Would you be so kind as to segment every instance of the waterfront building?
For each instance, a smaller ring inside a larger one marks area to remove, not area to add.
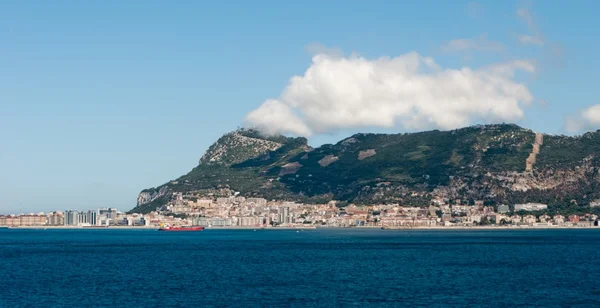
[[[199,226],[208,227],[210,224],[210,218],[204,217],[193,217],[192,220],[192,225],[195,226]]]
[[[20,218],[17,216],[11,215],[6,217],[6,225],[9,226],[14,226],[12,227],[20,226]]]
[[[531,225],[537,222],[537,218],[535,216],[531,215],[527,215],[523,217],[523,222],[525,222],[527,224]]]
[[[100,208],[98,211],[98,216],[102,216],[107,218],[110,219],[116,219],[117,213],[117,209],[113,208]]]
[[[256,226],[263,225],[263,221],[264,221],[262,217],[239,217],[237,221],[237,225],[240,226]]]
[[[45,215],[41,214],[32,214],[22,215],[24,214],[16,216],[14,215],[4,216],[0,216],[0,226],[8,226],[12,227],[27,226],[41,226],[46,225],[47,219]]]
[[[544,214],[539,217],[539,221],[542,222],[548,222],[552,220],[552,217],[548,215]]]
[[[86,212],[79,212],[78,215],[78,221],[77,225],[89,225],[88,216]]]
[[[86,226],[97,225],[99,220],[99,211],[95,210],[90,210],[86,212],[82,211],[72,210],[68,210],[63,213],[65,214],[55,212],[55,213],[49,215],[49,225],[60,225],[60,221],[63,220],[63,225],[72,226],[80,226],[84,225]],[[105,215],[110,215],[113,213],[112,209],[110,210],[104,210]]]
[[[212,226],[222,227],[231,226],[232,226],[232,219],[230,218],[212,218],[211,221],[210,220]]]
[[[47,225],[52,226],[60,226],[65,225],[65,219],[63,213],[59,212],[52,212],[47,215]]]
[[[495,224],[500,224],[504,222],[505,223],[510,222],[510,218],[508,216],[498,213],[497,214],[493,214],[488,216],[489,221]]]
[[[558,225],[563,224],[565,221],[565,217],[561,215],[555,215],[553,218],[553,222]]]
[[[510,217],[510,219],[513,224],[517,224],[521,222],[522,220],[521,216],[517,215],[514,215]]]
[[[466,223],[468,223],[472,224],[476,223],[478,224],[482,222],[482,220],[485,220],[484,216],[478,214],[474,214],[466,217]]]
[[[195,217],[191,219],[192,225],[196,226],[211,227],[211,226],[218,227],[226,227],[231,226],[233,225],[232,220],[232,218],[212,217],[213,218],[205,217]]]
[[[592,221],[581,221],[577,222],[573,225],[580,227],[590,227],[594,225],[594,222]]]
[[[568,217],[568,221],[574,223],[578,223],[580,221],[580,217],[577,215],[571,215]]]
[[[280,207],[278,208],[277,221],[280,224],[286,224],[293,223],[293,218],[290,214],[290,208],[286,206],[284,207]]]
[[[41,226],[46,225],[47,220],[45,215],[41,215],[29,214],[27,215],[20,215],[18,216],[19,220],[17,225],[20,226]]]
[[[79,224],[79,220],[80,216],[79,217],[79,212],[75,210],[68,210],[66,211],[65,212],[65,220],[64,218],[65,225],[70,226],[75,226]]]
[[[98,211],[96,210],[89,210],[87,213],[87,221],[90,225],[94,226],[97,225],[98,221]]]

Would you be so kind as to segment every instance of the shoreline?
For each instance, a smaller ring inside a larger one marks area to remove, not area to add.
[[[123,230],[158,230],[160,226],[116,226],[100,227],[78,226],[5,226],[0,226],[0,229],[4,229],[13,230],[17,229],[30,230],[101,230],[116,230],[114,229]],[[317,226],[303,226],[293,227],[295,226],[283,227],[245,226],[229,226],[225,227],[205,227],[205,230],[288,230],[311,229],[317,229]]]
[[[450,230],[537,230],[560,229],[596,229],[600,230],[600,226],[426,226],[404,227],[392,227],[370,226],[348,227],[324,226],[314,226],[309,226],[268,227],[260,226],[240,226],[210,227],[205,227],[204,231],[213,230],[297,230],[336,229],[340,229],[371,230],[376,229],[380,230],[397,231],[402,230],[406,231],[411,230],[433,230],[437,231]],[[158,230],[159,227],[149,226],[120,226],[98,227],[66,226],[16,226],[12,227],[0,226],[0,230],[92,230]]]
[[[431,227],[386,227],[380,228],[386,230],[534,230],[563,229],[599,229],[600,231],[600,226],[470,226],[446,226],[448,227],[440,226],[433,226]]]

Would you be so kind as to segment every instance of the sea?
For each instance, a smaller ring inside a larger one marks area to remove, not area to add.
[[[0,230],[0,307],[515,307],[600,307],[600,229],[520,230],[390,230],[368,229],[238,230],[209,229],[203,232],[158,232],[154,230],[109,229],[33,230],[16,229]]]

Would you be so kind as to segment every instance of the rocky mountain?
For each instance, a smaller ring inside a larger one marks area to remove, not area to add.
[[[308,146],[306,138],[267,137],[254,130],[238,130],[224,136],[212,145],[193,170],[178,179],[140,193],[137,206],[131,211],[148,212],[167,203],[178,192],[191,192],[214,197],[239,191],[240,195],[306,202],[325,202],[333,200],[365,204],[394,202],[418,206],[428,205],[432,199],[473,201],[482,200],[490,204],[499,203],[544,202],[556,208],[589,206],[592,201],[600,198],[598,187],[600,180],[600,132],[592,132],[576,137],[543,135],[511,124],[501,124],[469,127],[456,130],[398,134],[357,134],[334,144],[327,144],[314,149]]]
[[[265,137],[260,135],[260,132],[253,130],[240,129],[223,136],[210,146],[206,153],[200,158],[200,164],[212,164],[231,165],[243,162],[247,160],[280,148],[286,140],[279,137]]]

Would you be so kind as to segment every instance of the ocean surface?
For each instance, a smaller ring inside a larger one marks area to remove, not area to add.
[[[213,230],[185,233],[163,233],[152,230],[0,230],[0,307],[418,307],[476,306],[600,307],[600,230],[481,230],[471,231],[445,230],[437,231],[356,229],[278,230]]]

